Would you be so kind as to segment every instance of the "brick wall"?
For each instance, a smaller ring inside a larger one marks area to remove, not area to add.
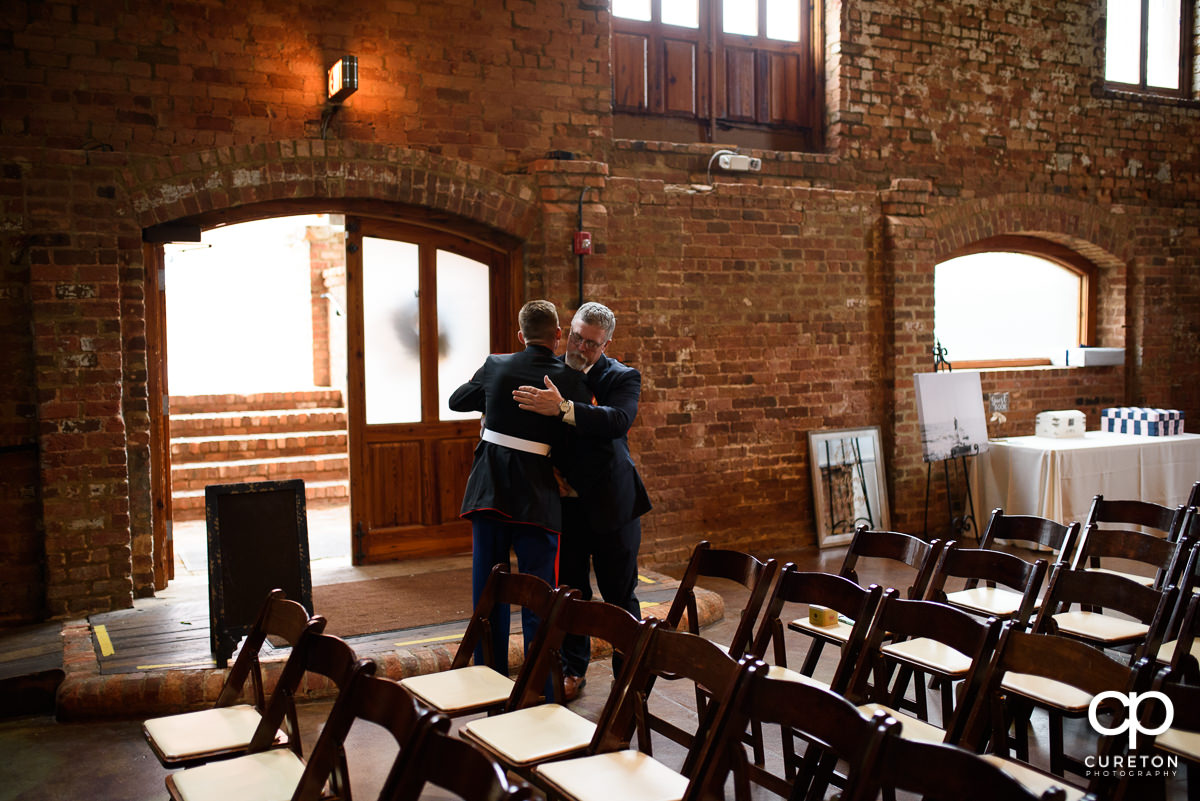
[[[1200,412],[1200,103],[1148,101],[1103,90],[1103,0],[1047,4],[919,1],[826,2],[826,153],[762,153],[762,173],[707,175],[713,145],[612,140],[607,5],[589,0],[420,0],[346,10],[323,0],[238,4],[14,2],[0,21],[0,345],[7,382],[0,396],[0,449],[17,462],[0,502],[14,524],[0,533],[7,581],[0,581],[0,621],[125,607],[152,587],[146,371],[147,355],[140,228],[199,215],[209,224],[253,217],[256,207],[366,213],[502,234],[522,244],[525,297],[547,296],[569,310],[577,304],[578,261],[569,248],[580,210],[597,252],[584,260],[585,295],[614,305],[620,320],[612,354],[641,368],[645,377],[642,411],[631,438],[656,507],[646,521],[643,562],[679,561],[699,537],[755,550],[814,543],[807,431],[878,424],[883,431],[894,528],[919,526],[924,480],[911,377],[931,364],[932,276],[937,260],[972,240],[1005,232],[1042,236],[1090,258],[1100,269],[1099,343],[1128,347],[1127,368],[985,372],[984,391],[1009,391],[1013,409],[996,434],[1025,434],[1038,410],[1142,403],[1181,408],[1195,421]],[[359,56],[361,88],[341,109],[322,118],[324,68],[344,51]],[[575,161],[548,159],[550,151],[571,151]]]

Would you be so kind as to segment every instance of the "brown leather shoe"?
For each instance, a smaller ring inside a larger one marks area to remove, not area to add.
[[[564,701],[569,703],[576,700],[580,695],[583,688],[586,684],[586,678],[583,676],[565,676],[563,680],[563,693]]]

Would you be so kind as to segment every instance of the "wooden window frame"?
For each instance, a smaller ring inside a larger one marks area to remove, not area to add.
[[[1147,64],[1150,47],[1148,24],[1149,0],[1140,0],[1140,7],[1139,84],[1104,80],[1105,89],[1172,98],[1190,99],[1192,95],[1193,65],[1195,50],[1195,33],[1193,29],[1195,16],[1195,0],[1180,0],[1178,71],[1178,88],[1150,86],[1147,82]],[[1104,65],[1107,70],[1107,52]]]
[[[938,264],[963,256],[994,252],[1017,253],[1036,257],[1055,263],[1080,277],[1079,297],[1080,318],[1079,323],[1080,341],[1086,345],[1095,345],[1095,324],[1097,313],[1098,270],[1095,264],[1065,246],[1033,236],[1017,235],[999,235],[974,242],[959,249],[939,260]],[[964,369],[999,368],[1016,368],[1046,366],[1053,364],[1049,358],[1013,358],[951,361],[954,367]]]
[[[823,79],[824,67],[822,5],[808,0],[797,0],[800,7],[800,41],[792,42],[770,39],[765,34],[766,0],[758,0],[759,35],[724,34],[721,0],[699,0],[699,25],[696,29],[663,24],[660,0],[651,0],[651,20],[643,21],[612,17],[613,109],[619,135],[627,132],[629,138],[717,142],[785,150],[819,150],[823,142]]]

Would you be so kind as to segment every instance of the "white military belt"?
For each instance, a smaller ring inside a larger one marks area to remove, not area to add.
[[[494,444],[516,450],[543,456],[549,456],[552,447],[547,444],[499,433],[485,428],[482,433],[482,440]]]

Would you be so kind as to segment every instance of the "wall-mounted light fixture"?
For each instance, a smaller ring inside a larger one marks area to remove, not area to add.
[[[358,87],[358,62],[356,57],[352,55],[345,55],[330,67],[327,74],[328,80],[328,98],[330,103],[339,103],[356,91]]]

